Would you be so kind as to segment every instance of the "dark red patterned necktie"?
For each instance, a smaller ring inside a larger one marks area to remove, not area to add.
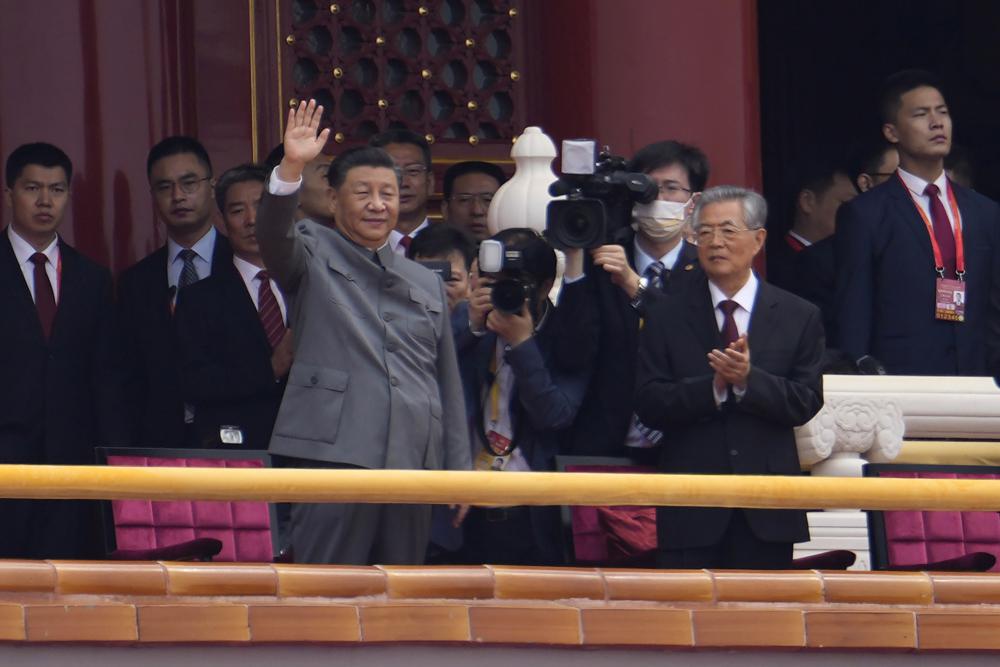
[[[407,254],[413,239],[409,235],[405,235],[400,238],[399,244],[404,248],[404,254]]]
[[[260,319],[270,346],[273,350],[281,341],[284,336],[286,329],[276,297],[272,291],[268,273],[262,270],[256,276],[260,281],[258,296],[258,310]]]
[[[736,301],[728,300],[724,300],[719,303],[718,308],[722,311],[724,316],[721,331],[723,347],[727,347],[739,338],[738,330],[734,316],[734,312],[739,306]]]
[[[43,253],[36,252],[29,258],[34,264],[34,271],[35,303],[42,329],[46,340],[50,339],[56,311],[56,304],[53,289],[46,270],[48,259]]]
[[[931,183],[926,186],[924,193],[929,197],[932,223],[935,238],[940,251],[942,263],[945,271],[945,277],[954,277],[956,267],[956,246],[951,224],[944,206],[940,198],[940,190],[937,185]]]

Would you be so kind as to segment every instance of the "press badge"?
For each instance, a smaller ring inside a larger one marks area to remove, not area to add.
[[[476,458],[474,465],[474,469],[478,471],[502,471],[510,459],[510,455],[498,455],[486,449],[482,449],[479,453]]]
[[[225,445],[240,445],[244,444],[244,436],[242,430],[236,426],[227,426],[220,426],[219,434],[221,443]]]
[[[966,302],[965,282],[957,279],[949,279],[938,277],[936,281],[936,319],[955,322],[964,322],[964,317]]]

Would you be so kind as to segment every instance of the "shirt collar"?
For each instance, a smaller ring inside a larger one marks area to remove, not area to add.
[[[917,196],[925,196],[925,190],[929,182],[898,167],[898,172],[905,185],[910,192]],[[947,174],[943,169],[941,173],[933,183],[938,187],[940,192],[943,193],[947,191]]]
[[[30,258],[38,251],[14,230],[13,225],[8,225],[7,229],[12,248],[19,265],[30,263]],[[48,246],[41,251],[52,265],[56,266],[59,258],[58,245],[58,235],[56,235]]]
[[[243,279],[245,283],[249,285],[252,281],[257,278],[257,274],[264,269],[253,264],[233,254],[233,264]]]
[[[398,246],[401,239],[406,236],[413,238],[422,230],[430,226],[430,219],[425,217],[422,223],[415,228],[410,233],[405,234],[394,229],[390,232],[389,240],[394,248]]]
[[[642,276],[650,264],[657,260],[648,255],[641,247],[638,240],[638,234],[633,239],[636,273]],[[665,269],[669,270],[674,268],[685,242],[682,238],[671,250],[658,259],[663,265]]]
[[[750,277],[744,285],[731,299],[737,303],[740,307],[748,313],[752,311],[753,304],[758,290],[759,280],[751,269]],[[717,308],[721,302],[729,299],[719,287],[709,280],[708,285],[713,304],[713,308]]]
[[[205,261],[210,263],[213,256],[217,232],[213,224],[209,229],[200,239],[191,246],[191,250],[195,252],[198,257]],[[184,248],[178,244],[172,239],[168,238],[168,264],[177,261],[179,254]]]

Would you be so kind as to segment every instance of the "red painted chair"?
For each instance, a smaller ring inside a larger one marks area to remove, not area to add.
[[[255,501],[174,501],[117,500],[106,503],[104,532],[108,557],[117,560],[209,560],[237,562],[272,562],[277,552],[277,524],[273,504]],[[251,468],[270,467],[270,458],[266,451],[203,450],[143,448],[97,448],[98,463],[117,466]]]
[[[566,559],[569,564],[596,567],[655,567],[657,542],[655,507],[620,506],[616,507],[564,506],[562,511]],[[556,469],[563,472],[641,473],[656,473],[657,468],[647,465],[640,465],[628,458],[556,456]],[[794,569],[845,570],[856,562],[856,554],[846,550],[836,550],[794,560],[792,565]]]
[[[997,560],[1000,555],[1000,515],[996,512],[960,511],[869,511],[868,518],[872,570],[1000,571]],[[867,464],[863,474],[868,477],[959,479],[1000,479],[1000,469],[989,466],[958,466],[899,464]]]

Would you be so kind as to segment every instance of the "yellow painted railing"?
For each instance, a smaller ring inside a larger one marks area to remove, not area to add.
[[[970,480],[790,477],[765,476],[482,472],[453,471],[248,469],[14,465],[0,465],[0,497],[48,499],[141,499],[256,500],[298,502],[457,503],[480,505],[633,505],[824,509],[830,508],[956,510],[1000,510],[1000,480]]]

